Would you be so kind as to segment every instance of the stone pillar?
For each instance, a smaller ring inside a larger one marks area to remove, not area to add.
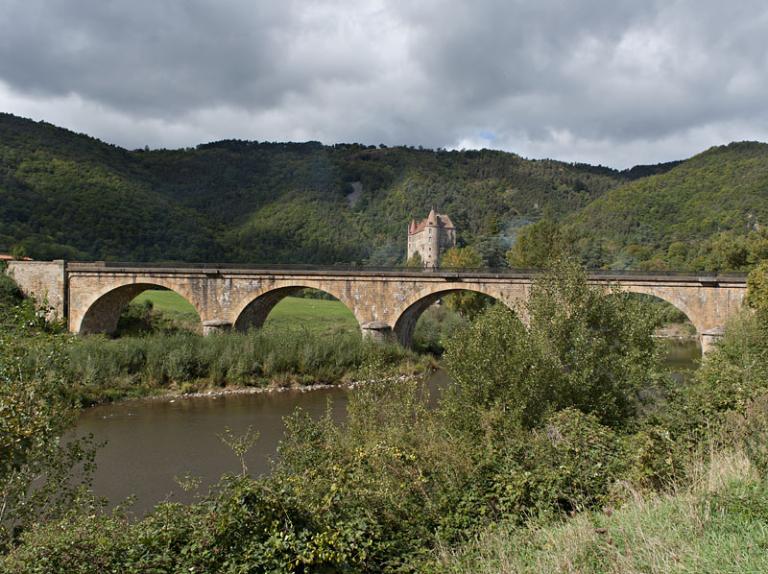
[[[361,325],[362,337],[379,343],[389,342],[392,338],[392,327],[386,323],[379,321],[373,321]]]
[[[44,309],[48,320],[67,319],[67,288],[66,265],[64,260],[55,260],[53,261],[8,261],[7,272],[15,281],[25,296],[33,297],[37,305]]]
[[[216,333],[224,333],[230,331],[233,325],[228,321],[215,319],[213,320],[202,321],[203,331],[203,335],[207,336],[208,335]]]
[[[703,356],[715,348],[716,343],[721,339],[724,333],[724,328],[719,327],[705,331],[700,334],[700,342]]]

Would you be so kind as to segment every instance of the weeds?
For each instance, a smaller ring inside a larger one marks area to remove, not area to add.
[[[68,359],[57,366],[76,397],[85,404],[166,391],[192,392],[210,386],[248,386],[332,384],[353,380],[369,373],[368,365],[377,364],[377,376],[419,372],[425,368],[426,360],[396,345],[382,345],[362,340],[358,334],[346,333],[322,335],[305,331],[262,331],[243,333],[230,333],[205,337],[189,333],[154,334],[142,337],[113,340],[98,336],[79,338],[67,347]],[[31,354],[28,360],[45,363],[45,353]]]

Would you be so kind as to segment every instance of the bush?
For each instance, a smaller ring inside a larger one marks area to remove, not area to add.
[[[491,452],[478,453],[479,462],[460,491],[459,500],[445,508],[441,526],[441,539],[448,541],[459,541],[489,523],[504,519],[522,525],[533,519],[537,521],[600,506],[613,499],[613,488],[616,482],[625,475],[627,468],[627,454],[620,438],[613,430],[599,423],[595,417],[573,409],[567,409],[550,415],[540,427],[532,431],[507,435],[503,440],[497,439]]]
[[[422,353],[430,353],[436,355],[442,355],[445,350],[445,345],[448,338],[459,329],[467,325],[467,321],[445,304],[431,306],[423,313],[417,322],[414,330],[413,345],[416,351]]]
[[[658,351],[652,338],[655,322],[635,299],[588,285],[584,272],[569,264],[561,264],[557,270],[544,276],[532,287],[528,303],[523,311],[529,322],[527,328],[510,309],[498,306],[483,315],[468,328],[458,333],[447,345],[446,367],[455,382],[456,417],[473,427],[473,409],[486,409],[493,404],[504,416],[505,424],[522,424],[529,429],[535,426],[550,412],[571,407],[596,416],[605,425],[620,427],[637,415],[642,404],[641,393],[656,398],[653,389],[662,389]]]
[[[60,438],[76,418],[76,408],[67,398],[66,385],[60,375],[70,338],[44,331],[44,321],[36,311],[32,301],[22,301],[15,306],[6,299],[0,306],[0,553],[15,542],[19,534],[38,522],[56,518],[89,498],[82,490],[89,482],[94,452],[91,436],[64,443]],[[14,287],[0,276],[5,293],[14,293]]]
[[[5,273],[5,265],[0,262],[0,307],[4,307],[7,308],[20,303],[22,299],[22,293],[12,278]]]
[[[678,389],[674,403],[668,411],[666,424],[681,434],[696,429],[717,425],[728,411],[743,412],[754,399],[768,391],[768,330],[758,314],[744,312],[729,323],[723,336],[714,350],[708,354],[701,367],[686,385]]]

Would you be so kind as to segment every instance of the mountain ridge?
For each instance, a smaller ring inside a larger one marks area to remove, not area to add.
[[[450,213],[459,230],[460,242],[475,246],[489,265],[498,266],[521,228],[544,217],[563,222],[580,240],[603,233],[621,246],[603,245],[603,266],[620,265],[626,247],[639,238],[604,221],[627,213],[632,219],[624,224],[647,224],[637,211],[628,212],[611,197],[649,193],[651,182],[697,164],[708,153],[722,156],[721,145],[689,159],[623,170],[547,159],[526,159],[514,153],[492,150],[449,151],[398,146],[222,140],[174,150],[129,150],[49,124],[0,113],[0,251],[21,248],[34,258],[55,258],[154,261],[214,261],[264,263],[359,263],[376,265],[401,263],[405,252],[405,229],[409,219],[423,216],[432,207]],[[767,159],[748,142],[734,152],[739,156],[754,155],[760,166]],[[655,250],[666,239],[650,232],[649,240]],[[762,218],[762,194],[752,198]],[[734,226],[732,209],[726,224]],[[752,185],[753,179],[746,177],[743,185]]]

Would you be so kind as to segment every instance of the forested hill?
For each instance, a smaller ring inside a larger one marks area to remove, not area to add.
[[[411,217],[425,216],[431,206],[449,213],[458,226],[462,241],[478,244],[489,259],[499,259],[515,229],[547,212],[557,217],[583,207],[628,177],[612,170],[550,161],[532,161],[499,151],[446,152],[401,147],[387,148],[349,144],[326,146],[316,143],[267,143],[224,141],[184,150],[128,151],[66,130],[5,114],[0,116],[0,252],[21,245],[34,258],[56,257],[97,259],[315,263],[355,262],[396,263],[404,256],[406,226]]]
[[[566,234],[589,266],[612,266],[618,268],[746,270],[760,259],[768,257],[768,143],[742,142],[713,148],[678,165],[665,173],[643,178],[612,190],[565,219]]]
[[[688,161],[638,167],[622,172],[603,167],[546,160],[529,160],[501,151],[452,151],[344,144],[221,141],[181,150],[127,150],[47,124],[0,113],[0,252],[21,249],[34,258],[98,259],[144,261],[212,261],[254,263],[361,263],[383,265],[401,263],[405,254],[405,229],[411,217],[424,217],[431,207],[449,213],[458,227],[460,241],[477,247],[488,265],[503,265],[504,254],[520,228],[543,217],[566,222],[578,236],[585,255],[604,265],[622,264],[637,243],[650,250],[646,262],[680,233],[677,217],[695,217],[696,242],[718,228],[704,223],[700,211],[674,207],[678,200],[688,204],[690,194],[674,191],[677,183],[711,175],[729,189],[728,198],[739,198],[742,184],[753,186],[743,194],[742,209],[754,209],[755,223],[763,220],[757,201],[766,199],[765,187],[736,169],[730,180],[717,165],[731,152],[751,174],[766,166],[764,146],[748,144],[708,152]],[[737,201],[729,209],[728,226],[739,221]],[[720,221],[718,205],[712,204],[707,213],[711,221]],[[657,207],[653,189],[660,184],[666,191]],[[654,233],[644,230],[651,222],[658,226]],[[633,195],[646,195],[652,207]]]

